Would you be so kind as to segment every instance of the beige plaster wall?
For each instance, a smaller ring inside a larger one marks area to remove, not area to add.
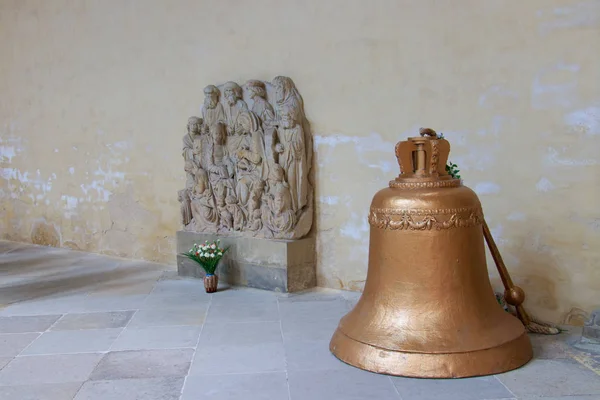
[[[444,133],[452,145],[451,161],[459,164],[465,182],[479,194],[490,225],[513,275],[528,293],[527,306],[540,317],[556,321],[582,322],[578,313],[600,307],[600,25],[600,2],[593,0],[419,0],[267,0],[245,1],[223,0],[80,0],[0,0],[0,28],[1,238],[61,246],[93,252],[174,263],[174,232],[180,227],[176,191],[185,184],[180,144],[188,117],[199,113],[204,85],[228,80],[269,79],[281,74],[292,77],[305,98],[306,112],[314,129],[315,151],[319,285],[360,291],[366,275],[368,243],[367,212],[372,195],[398,173],[393,150],[394,144],[426,125]]]

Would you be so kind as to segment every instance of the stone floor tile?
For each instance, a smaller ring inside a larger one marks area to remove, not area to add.
[[[264,290],[249,288],[239,288],[233,287],[221,290],[221,288],[215,293],[211,295],[212,299],[212,304],[219,304],[223,303],[230,304],[239,304],[255,302],[261,303],[268,302],[276,302],[281,297],[285,297],[285,294],[278,293]]]
[[[91,375],[90,379],[95,381],[102,380],[133,379],[138,379],[172,377],[183,377],[188,373],[194,351],[191,349],[165,349],[161,350],[149,350],[127,351],[110,352],[103,358]]]
[[[38,316],[24,316],[0,317],[0,333],[16,333],[39,332],[44,332],[54,324],[62,315],[40,315]]]
[[[0,400],[72,400],[75,395],[80,388],[82,384],[81,382],[76,382],[74,383],[40,384],[34,385],[12,386],[0,386]]]
[[[12,357],[16,356],[20,353],[36,339],[41,334],[37,333],[13,333],[11,334],[0,334],[0,357]]]
[[[279,322],[269,321],[267,322],[231,323],[225,324],[212,324],[208,323],[204,326],[200,340],[200,344],[211,344],[216,345],[247,346],[264,343],[282,343],[281,327]]]
[[[148,295],[115,295],[113,296],[87,296],[83,303],[81,308],[82,312],[118,311],[126,311],[138,309],[142,307],[147,296]]]
[[[201,326],[165,326],[163,327],[139,328],[126,328],[114,343],[111,349],[112,351],[129,350],[158,349],[179,348],[192,348],[196,346],[201,330]]]
[[[419,379],[396,377],[391,378],[399,393],[402,399],[435,400],[443,399],[446,400],[476,400],[507,399],[515,397],[500,381],[493,376],[486,377],[482,377],[459,379]]]
[[[205,320],[208,304],[200,305],[196,308],[189,309],[171,308],[164,308],[138,310],[128,325],[128,328],[180,325],[202,325]]]
[[[74,400],[179,400],[184,381],[184,377],[168,377],[166,378],[140,379],[125,379],[115,380],[89,381],[84,384]]]
[[[0,386],[17,385],[32,385],[50,383],[82,382],[87,380],[93,370],[103,356],[102,354],[91,354],[54,355],[42,356],[25,356],[16,358],[0,371]]]
[[[298,320],[290,319],[284,319],[282,322],[282,329],[284,341],[295,340],[330,340],[332,337],[340,321],[340,318],[331,318],[327,319],[308,320],[302,319]]]
[[[156,283],[152,292],[153,295],[167,295],[190,296],[204,296],[202,295],[211,296],[207,293],[206,295],[203,281],[199,279],[184,279],[180,280],[160,280]]]
[[[76,313],[64,315],[51,329],[52,331],[73,330],[120,328],[125,327],[133,315],[135,311],[115,311],[113,312]]]
[[[586,395],[591,394],[600,396],[600,376],[572,360],[561,359],[551,360],[535,359],[523,367],[497,376],[517,397],[532,396],[549,396]]]
[[[246,303],[242,302],[234,305],[222,302],[220,303],[216,302],[211,305],[207,317],[207,323],[247,322],[264,321],[279,321],[279,314],[277,302],[261,302],[250,302]]]
[[[175,265],[173,269],[171,269],[165,270],[162,274],[158,281],[160,282],[165,281],[170,281],[183,280],[192,281],[192,280],[196,281],[200,279],[197,279],[188,277],[180,276],[178,275],[178,271]]]
[[[21,301],[10,304],[0,311],[0,316],[27,316],[50,315],[54,315],[78,312],[82,312],[84,302],[88,295],[84,293],[76,293],[74,294],[65,294],[39,298],[34,298]]]
[[[0,370],[6,366],[11,360],[12,362],[13,357],[0,357]]]
[[[192,366],[190,374],[195,375],[202,374],[253,373],[258,372],[281,371],[285,370],[285,356],[279,322],[253,322],[251,323],[217,324],[213,325],[208,324],[204,327]]]
[[[356,369],[339,370],[297,371],[289,371],[289,383],[291,400],[375,400],[401,400],[388,376],[375,374]]]
[[[336,358],[329,350],[329,340],[310,341],[296,340],[284,341],[284,346],[288,370],[309,370],[332,369],[352,368]]]
[[[157,294],[151,293],[139,308],[144,309],[172,308],[191,309],[205,307],[211,301],[210,296],[204,295],[198,295],[190,296],[175,294]]]
[[[548,397],[544,396],[544,397],[535,396],[533,397],[529,396],[519,397],[518,400],[600,400],[600,396],[596,395],[576,395],[574,396],[562,396],[556,397],[552,396]]]
[[[568,341],[580,336],[581,335],[574,335],[566,332],[556,335],[528,334],[532,345],[535,359],[562,359],[571,357],[572,352],[567,343]]]
[[[121,295],[127,296],[134,295],[147,295],[151,293],[155,285],[154,280],[148,281],[142,279],[131,282],[118,282],[95,287],[88,292],[90,297],[116,296]]]
[[[216,400],[289,400],[286,374],[283,372],[275,372],[273,373],[243,374],[190,376],[186,379],[182,400],[201,400],[205,399]]]
[[[311,320],[341,318],[351,310],[347,301],[343,299],[334,298],[329,300],[325,300],[303,301],[298,299],[295,301],[284,300],[280,299],[279,304],[280,313],[282,320]]]
[[[92,353],[107,352],[120,334],[123,328],[114,328],[112,329],[91,329],[79,330],[57,331],[51,331],[44,333],[23,351],[20,355],[62,354],[83,353]]]
[[[285,357],[282,343],[265,343],[248,346],[215,346],[208,343],[205,345],[199,345],[190,373],[191,375],[208,374],[231,374],[281,371],[285,371]]]
[[[344,292],[337,290],[317,287],[303,291],[293,293],[289,293],[284,296],[279,297],[279,302],[286,302],[309,301],[323,301],[334,300],[338,299],[341,300],[345,300]]]
[[[100,282],[111,279],[110,271],[117,263],[90,254],[69,252],[65,250],[64,253],[55,253],[32,258],[22,257],[11,264],[8,273],[10,277],[18,276],[23,279],[17,281],[13,280],[9,285],[2,287],[2,301],[9,299],[11,303],[34,299],[39,299],[69,293],[86,293],[89,289],[94,287]],[[0,262],[4,261],[6,257],[1,257]]]

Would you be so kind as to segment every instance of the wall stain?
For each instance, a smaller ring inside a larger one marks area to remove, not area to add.
[[[56,247],[60,247],[61,243],[60,234],[54,224],[49,223],[44,220],[40,221],[36,221],[33,225],[31,233],[31,239],[32,243],[39,245],[49,246]]]
[[[576,307],[574,307],[567,313],[566,313],[562,320],[564,324],[569,325],[579,326],[583,326],[588,319],[589,319],[589,315],[586,311]]]

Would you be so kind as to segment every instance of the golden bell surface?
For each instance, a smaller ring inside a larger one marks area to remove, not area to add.
[[[477,194],[446,172],[450,144],[430,130],[422,130],[421,137],[411,138],[396,145],[401,174],[373,198],[369,212],[370,240],[367,280],[360,299],[354,308],[342,318],[330,342],[330,350],[340,360],[364,370],[392,375],[431,378],[454,378],[495,374],[518,368],[532,359],[532,347],[523,325],[519,320],[503,310],[496,299],[488,277],[482,228],[483,214]]]

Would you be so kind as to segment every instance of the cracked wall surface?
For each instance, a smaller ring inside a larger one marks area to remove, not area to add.
[[[179,226],[177,190],[184,186],[180,144],[189,115],[199,115],[203,86],[232,79],[242,83],[250,78],[269,79],[277,73],[292,77],[302,93],[315,138],[316,233],[318,245],[318,284],[326,287],[361,290],[366,276],[369,227],[366,218],[372,196],[398,173],[393,144],[426,126],[443,132],[452,145],[450,160],[459,165],[464,182],[479,194],[489,225],[515,281],[527,291],[526,305],[536,317],[581,325],[590,311],[600,307],[600,211],[600,51],[600,6],[599,1],[543,0],[463,0],[459,2],[378,0],[367,4],[360,0],[160,1],[109,0],[71,1],[0,0],[0,238],[174,264],[174,235]],[[496,288],[500,284],[490,259],[487,264]]]

